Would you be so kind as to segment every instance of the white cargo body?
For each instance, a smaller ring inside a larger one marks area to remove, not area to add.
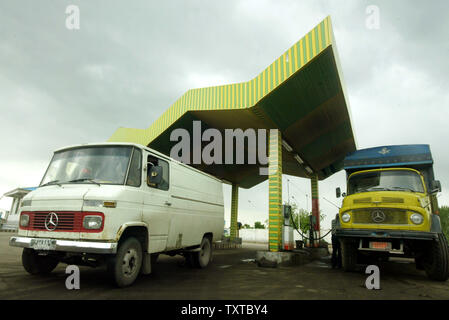
[[[213,242],[221,239],[223,233],[224,213],[222,181],[141,145],[124,143],[102,143],[67,147],[56,151],[40,186],[25,197],[22,202],[18,235],[10,239],[10,245],[24,247],[23,262],[25,269],[32,274],[51,272],[59,262],[83,264],[94,266],[106,263],[114,279],[120,287],[133,283],[139,272],[151,273],[151,257],[154,263],[158,253],[183,254],[189,264],[199,267],[206,267],[211,259]]]

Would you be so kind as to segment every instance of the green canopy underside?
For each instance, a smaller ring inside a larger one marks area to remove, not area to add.
[[[318,175],[319,179],[323,179],[342,169],[343,157],[356,149],[351,123],[339,77],[332,47],[329,47],[307,65],[289,78],[285,83],[269,94],[252,108],[244,109],[192,111],[187,112],[159,136],[150,143],[149,147],[169,155],[171,149],[177,142],[170,142],[170,133],[177,128],[187,129],[192,137],[192,122],[199,119],[202,123],[202,131],[212,127],[220,130],[240,128],[244,130],[251,128],[279,129],[283,138],[293,149],[314,171]],[[249,188],[265,180],[268,177],[259,175],[259,165],[228,165],[220,164],[204,165],[194,166],[219,178],[235,183],[244,188]],[[283,149],[283,173],[304,178],[309,176],[305,169],[293,158],[293,154]],[[204,146],[210,142],[203,142]]]

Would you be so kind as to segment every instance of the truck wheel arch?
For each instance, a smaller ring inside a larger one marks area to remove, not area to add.
[[[118,230],[116,239],[119,244],[131,236],[136,237],[141,243],[143,252],[147,252],[149,245],[149,230],[147,224],[143,222],[130,222],[122,225]]]

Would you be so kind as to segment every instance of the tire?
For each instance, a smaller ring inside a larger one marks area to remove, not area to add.
[[[212,245],[211,241],[209,237],[203,237],[200,247],[200,251],[192,253],[191,254],[191,258],[194,266],[198,268],[205,268],[208,266],[212,259]]]
[[[345,272],[349,272],[354,271],[356,267],[357,257],[357,249],[354,243],[350,241],[342,241],[341,244],[342,266],[342,267]]]
[[[440,233],[438,236],[438,241],[433,241],[430,245],[427,253],[423,262],[425,272],[430,279],[438,281],[446,281],[449,277],[449,252],[447,240],[444,234]]]
[[[133,284],[140,272],[142,264],[142,248],[141,244],[137,239],[133,237],[129,237],[120,244],[118,249],[117,254],[108,261],[108,270],[112,277],[115,283],[119,287],[124,287],[129,286]]]
[[[22,255],[22,264],[25,270],[32,275],[45,274],[51,273],[56,267],[58,265],[59,261],[53,257],[49,256],[42,256],[38,255],[36,251],[32,249],[28,248],[24,248]]]

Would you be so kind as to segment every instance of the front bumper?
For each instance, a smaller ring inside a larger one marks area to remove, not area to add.
[[[339,238],[362,238],[385,239],[399,239],[422,240],[434,240],[438,239],[438,233],[434,232],[407,231],[401,230],[381,230],[359,229],[346,229],[340,228],[336,230],[336,236]]]
[[[67,240],[51,239],[54,243],[54,249],[51,249],[51,251],[59,251],[81,253],[110,254],[115,254],[117,250],[117,242],[103,242],[85,241]],[[11,246],[27,248],[33,248],[32,244],[32,240],[38,240],[42,238],[23,237],[17,236],[12,236],[9,241],[9,245]]]

